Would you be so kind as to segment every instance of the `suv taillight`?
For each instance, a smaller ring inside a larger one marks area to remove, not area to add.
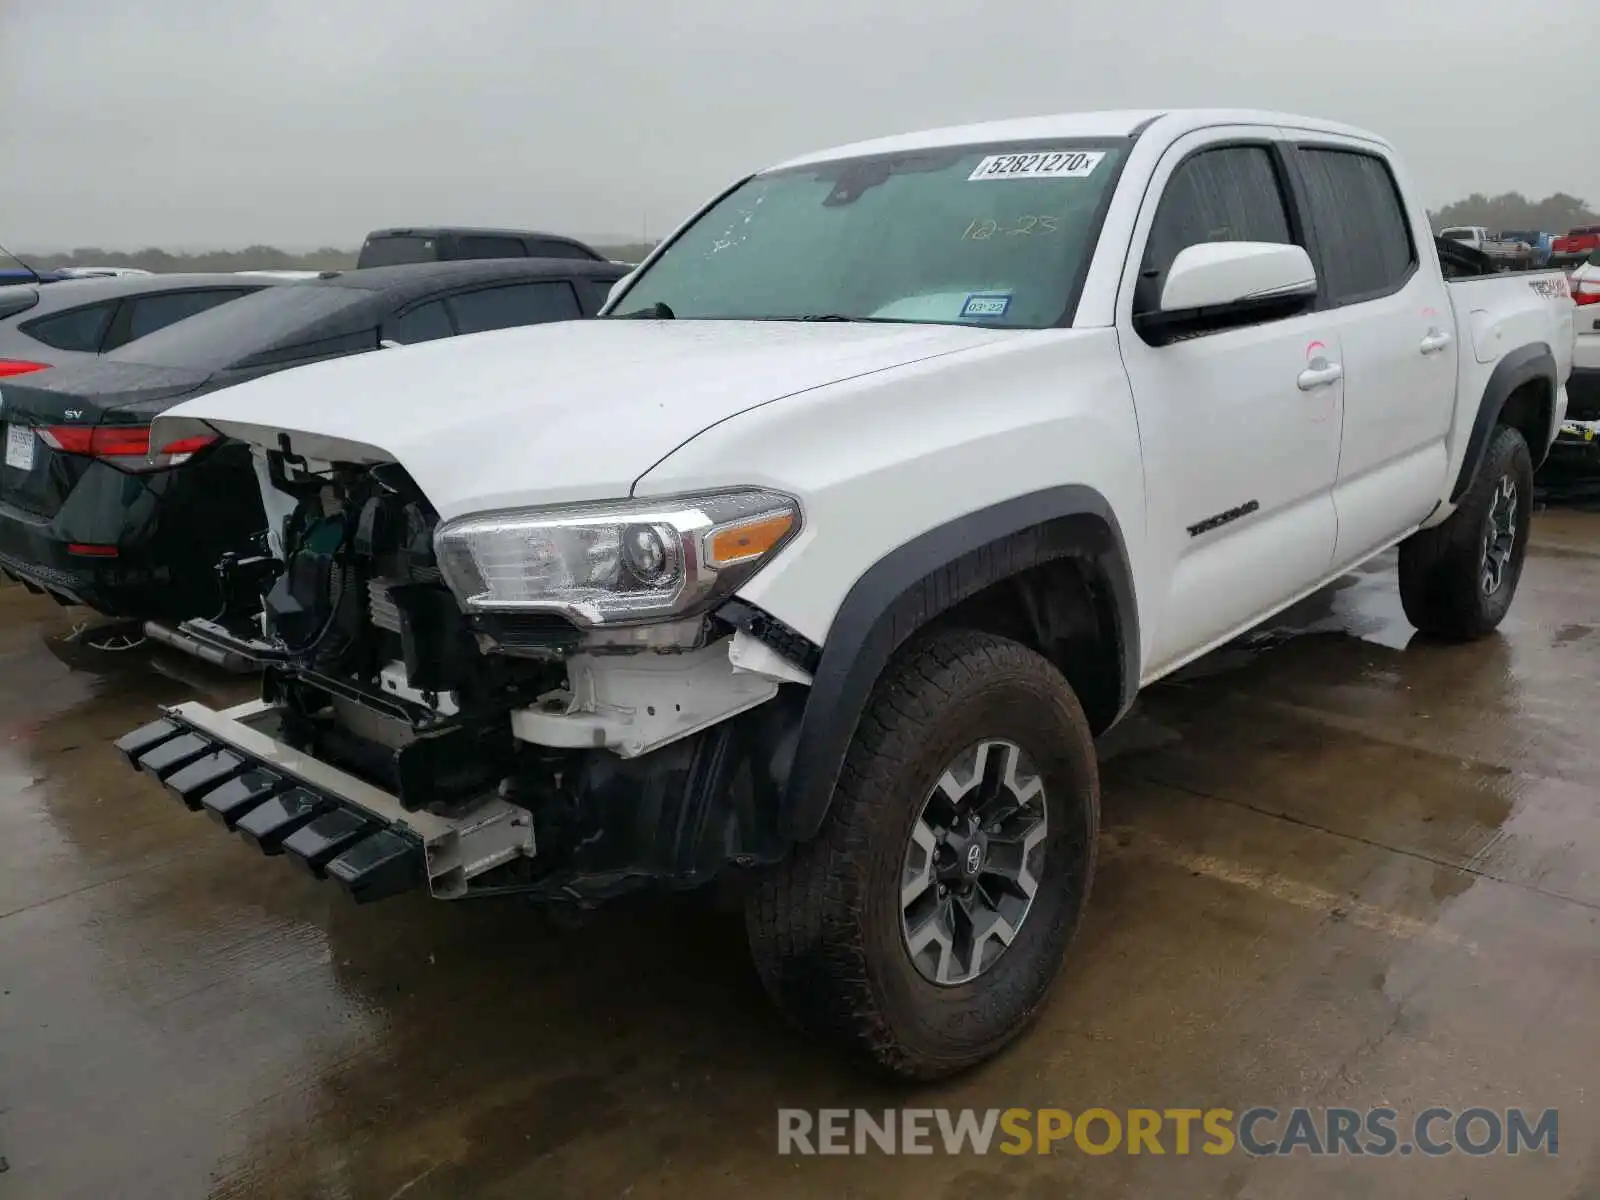
[[[30,373],[48,368],[49,364],[35,362],[24,360],[0,359],[0,378],[16,376]]]
[[[51,448],[60,452],[100,459],[127,471],[146,472],[167,469],[180,465],[198,452],[219,440],[213,435],[203,435],[181,439],[168,445],[163,452],[152,457],[149,453],[150,426],[54,426],[37,428],[37,435]]]
[[[1574,303],[1581,306],[1600,303],[1600,278],[1571,279],[1571,290]]]

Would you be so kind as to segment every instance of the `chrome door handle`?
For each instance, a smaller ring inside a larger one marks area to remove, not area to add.
[[[1424,355],[1430,355],[1444,350],[1451,344],[1453,339],[1449,333],[1441,332],[1433,332],[1423,338],[1420,344],[1420,352]]]
[[[1301,372],[1296,380],[1300,390],[1308,392],[1320,387],[1337,382],[1343,375],[1342,364],[1334,363],[1318,368],[1309,368]]]

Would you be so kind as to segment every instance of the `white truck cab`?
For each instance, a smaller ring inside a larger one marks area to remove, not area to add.
[[[1094,743],[1148,684],[1398,542],[1404,611],[1430,634],[1469,640],[1493,631],[1513,600],[1526,547],[1533,474],[1563,417],[1574,308],[1561,272],[1480,275],[1441,255],[1402,162],[1381,137],[1320,120],[1239,110],[1072,114],[928,131],[808,154],[737,180],[684,223],[615,292],[602,319],[472,336],[284,372],[178,406],[157,420],[151,449],[201,427],[255,446],[277,552],[247,564],[262,609],[256,626],[192,622],[188,632],[253,657],[264,670],[263,700],[225,712],[181,704],[119,743],[129,759],[193,807],[368,899],[419,884],[446,899],[509,891],[586,904],[644,885],[689,886],[730,871],[747,877],[750,942],[769,992],[794,1017],[908,1077],[936,1077],[993,1055],[1039,1010],[1078,923],[1093,879],[1100,797]]]

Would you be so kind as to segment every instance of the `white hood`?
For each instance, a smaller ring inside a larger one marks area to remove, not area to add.
[[[825,385],[1008,337],[1004,331],[933,325],[600,319],[556,323],[373,352],[281,372],[179,404],[155,420],[151,450],[196,430],[197,421],[227,436],[274,449],[285,432],[296,452],[316,460],[400,462],[444,518],[505,507],[626,496],[637,478],[697,433],[746,409]]]

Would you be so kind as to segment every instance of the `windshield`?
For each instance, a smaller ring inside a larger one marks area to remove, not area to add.
[[[1044,328],[1068,319],[1128,143],[1057,141],[1048,145],[959,147],[816,164],[755,176],[721,199],[673,242],[617,303],[616,315],[646,312],[662,304],[678,319],[850,319]]]
[[[1441,237],[1448,240],[1467,241],[1473,240],[1474,234],[1472,230],[1468,229],[1447,229],[1442,232]]]

